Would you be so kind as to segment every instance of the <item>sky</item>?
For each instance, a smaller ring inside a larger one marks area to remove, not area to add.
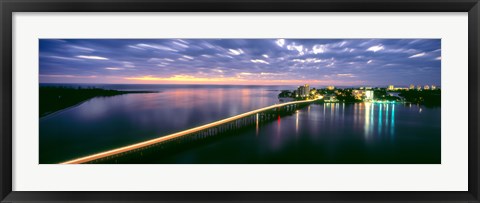
[[[40,83],[82,83],[111,84],[223,84],[246,85],[298,85],[305,84],[327,86],[325,85],[346,86],[384,86],[388,85],[405,86],[410,84],[419,85],[441,85],[441,39],[435,39],[39,39],[39,75]]]

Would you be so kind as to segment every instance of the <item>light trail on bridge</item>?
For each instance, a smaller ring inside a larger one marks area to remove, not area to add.
[[[314,99],[312,100],[307,100],[288,102],[284,103],[276,104],[262,108],[251,111],[227,118],[207,124],[189,129],[168,135],[160,137],[134,144],[99,153],[94,154],[64,162],[59,164],[80,164],[116,155],[134,150],[143,148],[151,145],[156,144],[170,140],[187,135],[205,130],[213,127],[218,126],[249,116],[265,111],[277,108],[294,104],[298,104],[312,102],[319,99]]]

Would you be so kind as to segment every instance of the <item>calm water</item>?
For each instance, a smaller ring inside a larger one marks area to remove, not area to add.
[[[149,158],[145,163],[440,163],[440,108],[426,108],[422,106],[398,104],[358,104],[311,104],[292,115],[279,118],[258,127],[253,127],[234,136],[230,136],[161,159]],[[207,123],[255,109],[278,103],[277,95],[281,89],[293,89],[293,87],[243,86],[130,85],[97,85],[103,88],[123,90],[158,90],[162,92],[147,94],[130,94],[111,97],[101,97],[92,99],[77,106],[40,119],[40,163],[55,163],[150,139]]]

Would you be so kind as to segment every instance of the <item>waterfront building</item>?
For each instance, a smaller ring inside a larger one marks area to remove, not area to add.
[[[414,84],[410,84],[409,89],[411,90],[415,89],[415,85]]]
[[[424,88],[424,90],[429,90],[430,89],[429,85],[425,85]]]
[[[328,94],[330,95],[325,95],[324,100],[324,102],[338,102],[338,98],[337,100],[336,95],[332,94]]]
[[[307,97],[309,95],[310,91],[309,85],[308,84],[304,84],[306,85],[300,86],[298,88],[298,94],[302,97]]]
[[[365,91],[361,90],[354,90],[352,91],[352,95],[355,99],[360,100],[362,100],[363,99],[365,95]]]
[[[420,90],[418,91],[422,90],[422,87],[420,85],[417,85],[417,90]]]
[[[366,98],[364,99],[367,101],[373,101],[374,99],[374,91],[372,90],[366,90],[365,93]]]
[[[436,86],[435,85],[431,85],[431,90],[436,90]]]

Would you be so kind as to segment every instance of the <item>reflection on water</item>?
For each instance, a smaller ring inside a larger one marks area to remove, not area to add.
[[[279,117],[268,123],[258,123],[237,135],[226,137],[168,157],[159,158],[155,157],[145,158],[145,163],[440,163],[440,108],[426,108],[417,105],[365,103],[346,104],[342,103],[328,103],[324,104],[313,104],[298,110],[290,116]],[[157,94],[131,94],[102,98],[95,98],[78,106],[40,120],[40,163],[55,163],[69,159],[130,144],[168,134],[214,121],[258,108],[278,103],[276,96],[281,87],[233,87],[217,86],[213,87],[151,86],[162,92]]]
[[[332,104],[313,104],[289,116],[280,118],[256,129],[254,139],[250,130],[237,135],[225,138],[212,144],[208,144],[171,157],[149,160],[152,163],[292,163],[430,163],[440,163],[440,108],[429,109],[423,108],[422,114],[418,111],[420,107],[401,104],[376,104],[372,103],[340,104],[330,103]]]

